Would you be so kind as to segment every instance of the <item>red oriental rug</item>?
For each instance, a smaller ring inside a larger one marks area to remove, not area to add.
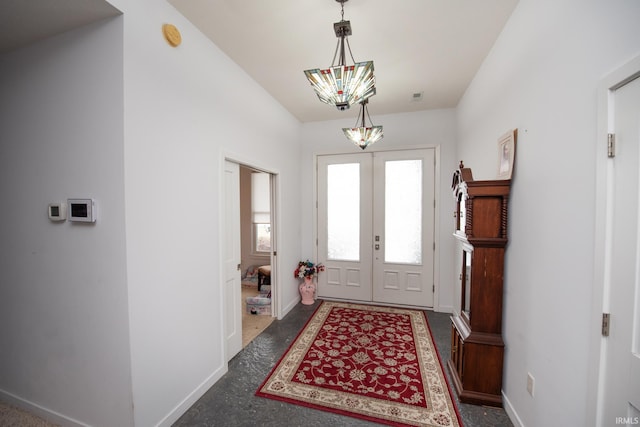
[[[416,310],[323,301],[319,307],[256,393],[260,396],[338,413],[390,425],[405,426],[461,426],[460,420],[431,335],[424,312]]]

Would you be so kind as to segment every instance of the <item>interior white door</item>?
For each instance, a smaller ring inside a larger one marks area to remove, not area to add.
[[[325,264],[327,271],[318,277],[318,297],[429,307],[433,306],[434,215],[435,187],[434,177],[435,149],[425,149],[326,156],[318,156],[318,261]]]
[[[605,282],[605,301],[610,312],[610,335],[604,339],[603,362],[601,376],[604,386],[601,393],[601,425],[640,425],[640,215],[640,77],[613,91],[614,101],[612,111],[615,123],[616,153],[613,163],[610,227],[610,248],[607,254],[611,267]]]
[[[317,292],[319,297],[364,301],[372,301],[371,274],[372,238],[372,159],[370,155],[352,154],[347,155],[319,156],[318,162],[318,261],[326,266],[325,272],[319,275]]]
[[[227,362],[242,349],[241,277],[240,266],[241,251],[240,246],[240,184],[239,165],[233,162],[225,161],[224,182],[224,203],[223,216],[224,250],[223,257],[224,279],[223,295],[224,301],[225,340],[226,348],[225,353]]]
[[[435,176],[435,149],[430,149],[374,153],[374,203],[373,216],[374,220],[373,301],[396,304],[432,307],[434,291],[434,266]]]

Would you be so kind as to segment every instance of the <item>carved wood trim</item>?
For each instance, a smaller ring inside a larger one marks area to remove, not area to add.
[[[507,235],[508,213],[508,196],[504,196],[502,199],[502,203],[501,224],[501,237],[505,239],[507,239]]]
[[[473,236],[473,198],[468,198],[465,202],[465,234],[468,236]]]

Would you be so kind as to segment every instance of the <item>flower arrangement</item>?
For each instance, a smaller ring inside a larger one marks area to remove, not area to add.
[[[324,271],[325,267],[323,264],[318,264],[316,265],[307,259],[306,261],[300,261],[297,267],[294,272],[294,277],[301,278],[310,277],[314,276],[321,271]]]

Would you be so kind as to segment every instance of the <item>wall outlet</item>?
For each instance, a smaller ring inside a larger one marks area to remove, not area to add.
[[[531,373],[527,373],[527,390],[529,394],[533,397],[534,395],[535,384],[535,380]]]

